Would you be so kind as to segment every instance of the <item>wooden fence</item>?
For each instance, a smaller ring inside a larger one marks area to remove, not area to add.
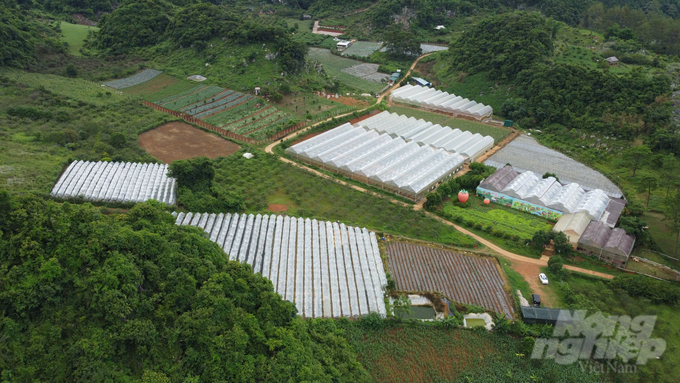
[[[297,130],[306,125],[305,120],[264,139],[257,140],[219,128],[187,114],[171,110],[144,100],[143,99],[141,104],[182,119],[188,122],[209,130],[231,139],[253,145],[260,145],[272,142],[281,138],[296,130]]]

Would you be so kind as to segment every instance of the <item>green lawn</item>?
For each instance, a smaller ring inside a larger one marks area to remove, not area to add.
[[[99,31],[99,28],[90,26],[61,22],[60,26],[62,33],[62,41],[67,42],[69,46],[68,49],[69,53],[76,56],[81,56],[80,49],[83,45],[85,39],[90,31],[95,32]]]
[[[446,115],[428,112],[400,106],[391,106],[389,109],[390,112],[426,120],[443,126],[448,126],[452,128],[457,128],[464,131],[469,131],[473,133],[479,133],[483,135],[488,135],[494,138],[496,144],[501,141],[511,132],[509,130],[462,119],[454,118]]]

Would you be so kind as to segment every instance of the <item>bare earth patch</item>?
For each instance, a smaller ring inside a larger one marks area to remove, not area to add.
[[[170,163],[176,160],[186,159],[201,156],[205,156],[209,158],[214,158],[228,156],[239,150],[240,146],[234,143],[181,122],[171,122],[139,135],[139,144],[151,155],[166,163]]]
[[[273,204],[268,206],[268,210],[272,212],[281,212],[286,211],[288,210],[288,206],[281,204]]]

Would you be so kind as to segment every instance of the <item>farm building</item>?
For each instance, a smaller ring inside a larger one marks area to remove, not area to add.
[[[413,77],[412,80],[416,85],[421,86],[427,87],[431,86],[431,83],[424,79],[417,77]]]
[[[251,265],[255,273],[260,273],[272,282],[274,289],[282,298],[294,303],[300,315],[307,318],[330,317],[356,317],[374,313],[386,316],[386,309],[383,299],[387,281],[375,233],[356,227],[348,227],[343,224],[277,215],[174,213],[177,225],[190,225],[200,228],[234,260]]]
[[[617,57],[613,56],[609,57],[604,60],[606,61],[612,66],[618,66],[619,62],[619,60]]]
[[[356,124],[367,129],[374,130],[381,134],[387,134],[393,137],[400,137],[405,140],[417,142],[420,146],[427,145],[453,153],[457,153],[465,157],[467,162],[472,162],[489,150],[495,145],[492,137],[479,134],[473,134],[467,131],[463,131],[425,121],[385,111]]]
[[[344,41],[339,41],[336,45],[337,48],[340,49],[344,49],[349,48],[350,45],[351,47],[351,43],[350,41],[346,41],[342,40]]]
[[[88,201],[115,202],[142,202],[153,199],[173,206],[176,198],[175,191],[175,179],[168,176],[168,165],[134,163],[73,161],[57,181],[51,192],[51,196],[58,198],[82,198]]]
[[[521,309],[524,322],[530,324],[546,324],[555,325],[557,322],[560,315],[561,309],[555,309],[542,307],[522,306]],[[569,317],[571,317],[571,313],[569,313]]]
[[[493,114],[493,109],[489,106],[472,101],[466,98],[424,86],[418,85],[406,85],[392,92],[391,96],[391,101],[439,111],[449,113],[455,115],[460,115],[474,118],[480,120]]]
[[[591,221],[581,236],[578,242],[577,248],[587,254],[596,256],[602,261],[623,267],[625,266],[631,253],[635,243],[635,237],[626,233],[624,229],[618,228],[613,229],[603,222]]]
[[[562,215],[553,228],[554,231],[559,232],[564,232],[571,244],[576,245],[587,227],[591,221],[590,217],[585,211],[573,214],[569,213]]]
[[[481,182],[477,189],[477,193],[482,197],[507,206],[526,211],[557,221],[564,214],[575,214],[583,212],[589,216],[591,220],[597,221],[602,219],[608,226],[614,226],[625,204],[624,200],[610,198],[603,191],[598,189],[586,191],[577,184],[573,183],[563,185],[553,177],[541,178],[530,170],[519,174],[511,165],[506,165]],[[562,225],[567,226],[567,221]]]
[[[443,180],[451,176],[463,167],[465,160],[461,155],[415,142],[393,137],[386,133],[380,133],[375,130],[357,127],[348,123],[292,146],[285,152],[298,159],[347,176],[382,188],[415,200],[420,200],[428,192],[432,190]]]

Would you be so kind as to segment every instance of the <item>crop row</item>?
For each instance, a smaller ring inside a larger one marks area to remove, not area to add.
[[[225,90],[221,92],[210,98],[202,100],[192,104],[183,107],[178,110],[183,112],[187,112],[192,115],[191,110],[208,104],[222,100],[224,98],[234,94],[234,91],[230,90]]]
[[[223,88],[215,86],[210,86],[195,93],[187,95],[165,104],[162,106],[168,109],[174,110],[178,110],[183,107],[209,98],[225,90]]]
[[[389,242],[387,248],[390,272],[394,276],[398,291],[413,291],[441,292],[448,298],[461,303],[477,305],[498,313],[502,313],[511,318],[513,314],[513,306],[504,288],[504,283],[494,262],[489,259],[466,256],[458,253],[398,242]]]
[[[251,115],[254,114],[263,109],[262,107],[255,107],[257,100],[255,97],[242,104],[238,105],[233,108],[203,120],[214,125],[222,127],[223,125],[246,118]]]
[[[130,77],[125,78],[111,81],[104,83],[105,85],[115,89],[122,89],[134,86],[148,81],[154,78],[162,73],[162,71],[151,69],[147,69],[143,71]]]
[[[242,93],[239,97],[229,102],[224,104],[205,111],[201,113],[195,115],[196,118],[201,118],[209,116],[219,112],[219,111],[228,109],[237,105],[243,103],[253,97],[250,95],[245,95],[245,97]]]
[[[254,111],[249,114],[244,115],[241,119],[233,119],[232,122],[224,125],[223,128],[229,130],[233,131],[252,123],[269,115],[279,110],[272,106],[272,107],[260,109],[256,114]]]
[[[250,133],[245,136],[255,139],[259,139],[267,137],[279,132],[279,131],[283,130],[285,126],[289,124],[291,120],[291,116],[286,115],[274,123],[266,127]]]
[[[249,132],[266,126],[270,124],[284,116],[286,116],[286,112],[276,111],[272,111],[272,113],[264,114],[260,117],[260,119],[253,122],[238,129],[237,131]]]
[[[530,239],[538,231],[550,230],[550,225],[539,218],[532,216],[527,213],[514,214],[499,208],[491,209],[487,211],[481,211],[470,208],[462,208],[449,204],[444,207],[444,213],[449,217],[459,222],[466,221],[471,221],[476,225],[480,225],[480,229],[486,229],[492,226],[494,231],[501,231],[512,235],[516,235],[523,239]]]
[[[225,96],[225,95],[211,102],[208,102],[203,105],[197,106],[185,112],[190,115],[195,115],[202,112],[218,107],[222,105],[227,104],[243,96],[243,93],[238,92],[234,92]]]
[[[198,91],[202,89],[207,88],[207,86],[202,85],[198,85],[180,93],[176,93],[167,97],[156,102],[156,104],[161,105],[177,99],[179,98]]]

